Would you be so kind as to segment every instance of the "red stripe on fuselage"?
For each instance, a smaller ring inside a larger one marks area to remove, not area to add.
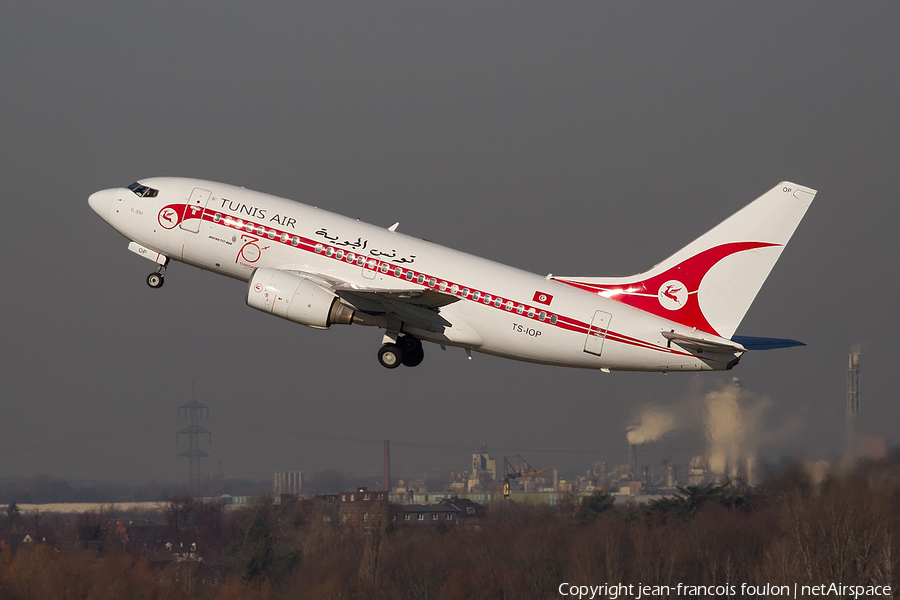
[[[220,211],[210,211],[206,209],[199,218],[214,225],[259,236],[260,240],[280,244],[316,254],[324,258],[356,265],[396,279],[454,295],[465,301],[474,302],[524,319],[585,335],[591,334],[591,326],[587,323],[555,313],[550,313],[536,306],[514,301],[508,298],[491,294],[415,270],[402,267],[388,262],[352,252],[300,236],[294,233],[265,226],[253,221],[247,221]],[[610,341],[675,355],[691,357],[691,354],[607,330],[606,339]],[[407,271],[413,273],[412,280],[405,279]],[[464,289],[470,289],[468,296],[461,296]],[[357,263],[359,256],[365,259],[362,265]],[[512,309],[505,308],[508,301],[513,303]],[[494,304],[498,297],[501,301],[500,307]],[[332,256],[327,255],[327,248],[332,248]],[[473,298],[476,292],[480,295],[479,301]],[[556,323],[550,322],[554,314],[557,319]],[[544,321],[540,319],[541,311],[545,313]],[[446,283],[445,290],[440,289],[441,283]],[[484,297],[490,297],[490,302],[484,303]],[[382,271],[382,265],[387,265],[387,272]],[[417,282],[419,276],[423,277],[423,283]],[[457,292],[450,291],[453,286],[457,286]],[[435,279],[434,285],[429,285],[431,278]],[[517,312],[521,305],[522,313]],[[269,232],[275,234],[270,238]],[[215,215],[220,217],[217,222]]]
[[[644,280],[637,280],[627,283],[611,285],[558,278],[553,280],[596,294],[604,296],[691,328],[696,328],[716,335],[720,335],[703,314],[697,294],[702,280],[710,269],[723,259],[737,253],[754,249],[780,245],[766,242],[732,242],[709,248],[689,258],[659,274]],[[672,280],[678,281],[687,288],[684,305],[672,311],[661,304],[661,294],[667,294],[661,287]]]

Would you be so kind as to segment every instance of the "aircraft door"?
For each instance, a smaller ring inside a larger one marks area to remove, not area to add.
[[[596,311],[593,318],[585,341],[584,352],[593,354],[600,356],[608,330],[612,315],[603,311]]]
[[[202,221],[202,216],[206,205],[211,196],[211,192],[207,190],[199,188],[194,188],[185,209],[185,213],[180,226],[183,230],[195,233],[199,232],[200,225]]]
[[[369,258],[362,268],[362,273],[364,278],[372,280],[376,278],[377,272],[377,267],[378,263],[373,259]]]

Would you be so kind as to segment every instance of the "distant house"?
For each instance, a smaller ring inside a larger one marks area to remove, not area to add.
[[[220,581],[218,570],[209,566],[201,560],[181,560],[169,563],[158,575],[158,580],[179,586],[187,593],[191,593],[200,588],[206,588],[218,586]]]
[[[370,491],[365,487],[360,487],[353,491],[343,492],[322,497],[335,504],[337,508],[337,516],[340,525],[351,527],[368,527],[376,515],[387,514],[388,518],[399,513],[400,509],[395,505],[391,505],[388,500],[388,491]]]
[[[410,504],[404,506],[404,512],[398,521],[402,518],[403,522],[413,525],[431,525],[458,526],[480,528],[487,513],[487,508],[483,505],[474,502],[468,499],[451,498],[441,500],[434,504]]]

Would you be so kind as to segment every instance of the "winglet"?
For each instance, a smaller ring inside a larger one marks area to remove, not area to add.
[[[390,231],[394,233],[399,225],[399,222],[395,222],[395,223],[387,229]]]

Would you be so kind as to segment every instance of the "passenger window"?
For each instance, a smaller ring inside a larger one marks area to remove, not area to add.
[[[386,274],[387,274],[389,270],[389,266],[387,263],[383,263],[380,268],[381,273]]]
[[[507,301],[506,305],[505,307],[507,311],[511,311],[513,308],[513,304],[511,301]]]
[[[356,261],[358,266],[362,266],[365,262],[365,257],[361,256],[358,256]]]
[[[395,267],[394,272],[394,276],[396,277],[400,277],[402,274],[402,269],[398,267]]]
[[[289,237],[287,233],[282,233],[281,237],[280,235],[280,240],[282,243],[286,243],[288,241],[288,237]],[[321,248],[322,246],[320,243],[319,247]]]
[[[447,283],[448,282],[442,281],[439,287],[440,291],[444,292],[447,288]]]
[[[539,315],[539,320],[544,321],[546,318],[546,313],[545,311],[541,311]]]
[[[333,248],[329,247],[328,247],[325,252],[326,256],[330,257],[333,256],[334,252]]]
[[[553,314],[555,315],[551,315],[550,319],[550,323],[554,325],[557,321],[557,315]]]
[[[533,318],[535,314],[535,309],[533,308],[529,308],[528,311],[527,315],[529,318]]]
[[[474,291],[472,296],[474,301],[476,301],[480,300],[481,296],[481,293],[478,291]]]
[[[412,271],[407,271],[405,277],[408,281],[411,281],[413,279],[413,275]]]
[[[214,218],[215,219],[213,219],[215,223],[219,223],[221,220],[221,214],[219,213],[215,213]]]
[[[249,233],[252,233],[254,228],[254,226],[253,224],[248,222],[245,227],[244,229]]]
[[[321,244],[317,244],[315,247],[315,252],[317,253],[321,253],[323,250],[323,245]]]
[[[470,292],[470,291],[468,288],[464,288],[462,292],[462,297],[467,299]]]
[[[498,308],[502,305],[502,299],[500,298],[496,298],[494,302],[494,306]]]
[[[348,253],[346,257],[346,261],[349,263],[353,263],[355,259],[355,255],[352,253]]]
[[[458,285],[455,284],[451,287],[450,292],[455,295],[456,294],[459,292],[459,288]]]
[[[344,254],[343,250],[339,249],[338,249],[335,254],[335,257],[339,260],[343,259],[344,255]]]
[[[424,275],[420,274],[419,274],[417,278],[417,282],[418,284],[422,284],[423,283],[425,279]]]
[[[524,311],[524,307],[523,305],[519,305],[516,309],[517,314],[521,315]]]
[[[269,229],[267,236],[270,239],[274,239],[276,233],[274,229],[270,230]]]
[[[490,304],[491,302],[491,295],[487,294],[484,297],[484,303],[486,304]]]
[[[295,236],[291,239],[291,244],[296,247],[297,246],[298,246],[300,241],[299,237]]]
[[[429,279],[428,284],[429,287],[434,287],[436,284],[436,279],[432,277],[432,278]]]
[[[265,229],[264,227],[260,225],[261,226],[257,226],[256,233],[257,235],[262,236],[264,235],[266,230]]]

